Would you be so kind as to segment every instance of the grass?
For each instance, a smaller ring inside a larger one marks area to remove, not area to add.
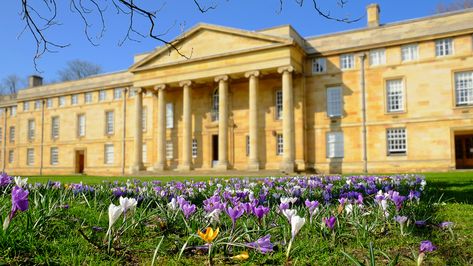
[[[427,179],[427,190],[422,200],[431,200],[437,202],[432,209],[424,210],[430,215],[429,220],[433,222],[450,221],[455,223],[453,239],[449,233],[430,229],[414,230],[410,238],[400,238],[396,231],[390,232],[386,235],[378,238],[373,236],[368,237],[376,247],[392,256],[398,253],[408,257],[411,250],[404,247],[417,249],[419,241],[428,239],[438,246],[439,250],[428,256],[427,265],[473,265],[473,172],[448,172],[446,173],[422,173]],[[106,212],[98,213],[97,209],[106,210],[106,203],[99,201],[90,203],[94,208],[85,208],[81,206],[73,206],[67,211],[69,219],[51,218],[50,227],[63,233],[56,236],[48,236],[45,242],[37,243],[32,239],[24,242],[19,242],[16,247],[4,247],[24,254],[28,254],[32,257],[23,263],[44,264],[111,264],[142,264],[151,261],[152,254],[160,239],[156,233],[145,228],[147,234],[143,235],[136,230],[129,232],[137,235],[129,235],[127,239],[133,240],[133,249],[121,259],[95,252],[93,247],[79,235],[77,228],[84,228],[83,220],[95,223],[106,228]],[[313,235],[311,231],[307,230],[300,237],[293,251],[293,260],[291,264],[316,265],[349,265],[348,261],[341,252]],[[69,176],[33,176],[28,178],[30,183],[40,182],[44,183],[50,180],[66,183],[78,183],[82,181],[88,184],[98,184],[104,181],[113,181],[117,180],[126,181],[127,177]],[[193,254],[176,261],[175,256],[165,256],[161,254],[158,265],[191,265],[200,264],[206,260],[205,254]],[[341,236],[346,238],[345,252],[351,254],[360,260],[366,260],[368,253],[366,243],[359,243],[349,236]],[[247,264],[280,264],[284,262],[283,254],[278,252],[271,256],[252,254]],[[156,177],[149,176],[138,178],[144,181],[159,180],[165,182],[173,180],[177,181],[192,180],[201,181],[208,180],[209,176],[202,176]],[[177,253],[182,244],[182,236],[176,234],[169,234],[161,249]],[[21,258],[10,261],[22,265]],[[403,259],[401,265],[410,265],[408,260]],[[48,233],[39,231],[38,236],[44,237]],[[166,231],[173,231],[173,225],[169,225]],[[378,253],[378,263],[383,265],[381,258]],[[217,261],[217,264],[229,263],[224,261]],[[27,218],[35,221],[35,216]],[[68,233],[68,228],[76,228]],[[0,265],[2,265],[2,257],[0,253]]]

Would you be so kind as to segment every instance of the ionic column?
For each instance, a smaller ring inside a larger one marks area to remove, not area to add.
[[[219,139],[218,148],[218,163],[215,169],[222,170],[228,170],[228,157],[227,155],[228,143],[227,139],[228,135],[228,81],[229,77],[226,75],[215,77],[215,81],[219,83],[219,107],[218,126],[219,130],[218,141]]]
[[[135,100],[135,116],[134,131],[135,129],[134,136],[134,161],[132,166],[130,170],[131,173],[137,173],[141,170],[145,170],[143,163],[142,153],[143,141],[142,118],[143,96],[143,88],[132,88],[136,91]]]
[[[158,85],[153,88],[158,94],[158,108],[157,131],[157,160],[153,168],[156,171],[161,171],[165,170],[166,165],[165,148],[166,133],[165,120],[166,117],[165,112],[165,93],[166,85],[162,84],[163,85]]]
[[[191,108],[191,87],[192,81],[184,81],[179,83],[182,88],[183,86],[183,143],[182,156],[181,163],[179,167],[181,171],[187,171],[191,170],[192,144],[192,131]]]
[[[295,141],[294,118],[294,105],[293,94],[292,73],[295,69],[291,66],[286,67],[282,67],[278,69],[278,72],[282,74],[282,82],[283,104],[283,160],[280,167],[281,171],[285,172],[290,173],[294,172],[295,166]]]
[[[253,71],[245,73],[245,77],[249,78],[249,140],[250,142],[249,153],[248,170],[257,171],[259,170],[258,140],[258,98],[259,76],[259,71]]]

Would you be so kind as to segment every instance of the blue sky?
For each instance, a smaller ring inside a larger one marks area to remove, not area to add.
[[[312,7],[312,1],[305,1],[303,7],[299,7],[294,0],[286,0],[281,13],[278,13],[279,7],[279,0],[224,0],[202,1],[203,4],[212,2],[217,4],[217,8],[201,15],[191,0],[170,0],[166,2],[158,0],[153,0],[154,7],[159,7],[164,3],[164,7],[157,13],[158,19],[158,27],[157,32],[163,32],[175,25],[163,38],[167,40],[171,40],[185,30],[200,22],[210,23],[249,30],[256,30],[284,24],[291,24],[302,36],[311,36],[365,27],[366,23],[365,16],[359,22],[349,24],[328,20],[318,15]],[[60,15],[58,19],[63,24],[53,28],[46,32],[49,40],[64,44],[70,44],[68,48],[57,49],[57,53],[46,53],[38,61],[38,67],[46,81],[52,81],[57,79],[57,73],[69,60],[78,59],[86,60],[101,65],[105,73],[127,69],[132,63],[134,54],[149,51],[162,44],[150,38],[142,39],[140,43],[128,41],[121,46],[117,45],[125,35],[127,27],[125,16],[117,16],[111,1],[98,0],[109,5],[105,15],[106,30],[105,34],[101,39],[97,40],[98,46],[94,46],[88,42],[83,33],[83,24],[77,14],[70,11],[68,1],[57,0]],[[25,25],[19,14],[21,10],[20,1],[6,1],[0,12],[0,25],[2,39],[0,53],[0,79],[10,74],[16,74],[23,77],[33,74],[38,74],[34,68],[33,59],[35,52],[35,42],[29,32],[25,32],[18,38]],[[386,23],[431,15],[435,12],[435,6],[440,2],[445,3],[450,1],[432,0],[377,0],[381,7],[381,22]],[[371,0],[349,0],[347,5],[342,9],[338,8],[335,0],[320,0],[322,10],[330,10],[333,16],[357,18],[365,15],[365,7],[375,1]],[[137,21],[137,27],[145,32],[148,28],[144,21]],[[97,27],[92,27],[91,32],[93,37],[98,34]],[[98,19],[90,19],[93,24],[98,25]],[[41,3],[42,1],[30,1]]]

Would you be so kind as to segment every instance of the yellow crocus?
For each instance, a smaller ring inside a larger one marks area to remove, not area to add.
[[[242,260],[240,261],[247,260],[249,257],[249,255],[247,251],[244,251],[238,255],[231,257],[231,259],[238,260]]]
[[[212,229],[213,228],[207,227],[205,231],[205,233],[203,233],[198,229],[197,233],[205,242],[209,243],[213,242],[214,239],[218,236],[219,232],[219,228],[218,227],[215,231]]]

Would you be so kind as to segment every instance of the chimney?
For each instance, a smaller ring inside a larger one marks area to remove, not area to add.
[[[368,27],[377,27],[380,25],[379,16],[380,12],[380,8],[379,5],[374,3],[367,6],[367,21]]]
[[[36,75],[32,75],[28,77],[28,82],[29,88],[40,86],[44,85],[43,84],[43,78],[40,76]]]

